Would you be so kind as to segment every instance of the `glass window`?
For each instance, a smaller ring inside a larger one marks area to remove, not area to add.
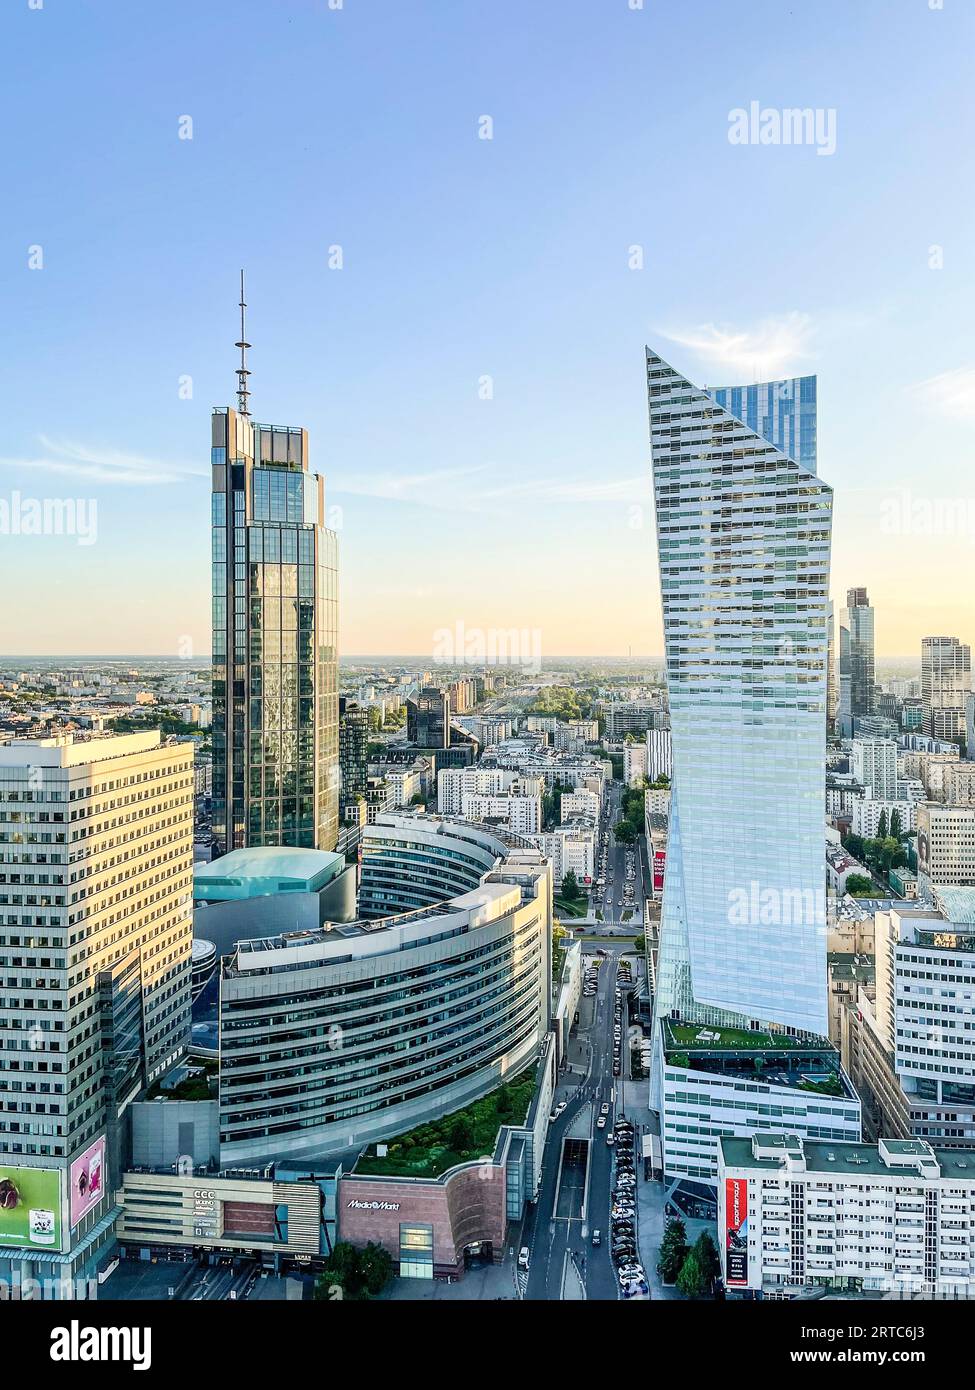
[[[400,1224],[400,1277],[407,1277],[433,1279],[433,1225]]]

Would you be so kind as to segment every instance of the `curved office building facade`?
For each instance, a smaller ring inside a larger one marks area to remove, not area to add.
[[[507,832],[493,833],[484,827],[433,816],[382,814],[363,832],[359,894],[359,916],[366,918],[383,917],[438,903],[451,896],[476,888],[484,874],[492,868],[516,838]]]
[[[470,875],[474,846],[495,851],[467,890],[402,915],[241,942],[222,963],[220,1010],[220,1122],[222,1163],[244,1164],[287,1158],[324,1157],[352,1150],[446,1114],[481,1096],[534,1060],[549,1025],[551,990],[551,866],[537,850],[512,847],[474,827],[440,821],[435,831],[441,851],[454,845],[460,875]],[[386,817],[409,824],[413,817]]]

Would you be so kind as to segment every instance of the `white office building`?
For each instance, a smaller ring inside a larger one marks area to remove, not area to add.
[[[598,820],[600,812],[600,796],[593,791],[581,789],[573,791],[563,792],[561,798],[561,820],[568,820],[580,817]]]
[[[850,743],[850,770],[854,777],[867,791],[868,796],[877,800],[894,800],[897,793],[897,743],[892,739],[857,738]]]
[[[0,1024],[0,1169],[31,1214],[0,1232],[0,1279],[90,1276],[112,1247],[122,1148],[120,1128],[127,1105],[183,1057],[190,1031],[193,864],[193,745],[163,743],[157,731],[81,739],[68,735],[0,744],[0,965],[4,986]]]
[[[646,735],[647,759],[647,776],[651,782],[658,780],[661,776],[671,777],[673,770],[673,757],[671,733],[670,729],[650,728]]]
[[[624,780],[627,786],[634,787],[641,785],[648,772],[648,750],[645,743],[626,741],[623,746],[623,770]]]
[[[589,882],[595,877],[596,845],[596,829],[594,824],[580,819],[576,822],[565,823],[552,830],[531,836],[532,841],[552,863],[553,880],[557,888],[567,873],[573,872],[580,886]]]
[[[495,795],[465,793],[462,799],[461,817],[472,822],[489,821],[502,825],[519,834],[532,835],[540,831],[542,826],[542,801],[540,792],[522,795],[513,791]]]
[[[879,1144],[811,1142],[789,1131],[720,1140],[718,1227],[725,1288],[730,1296],[796,1297],[817,1286],[840,1292],[873,1295],[972,1297],[975,1291],[975,1151],[936,1149],[918,1139],[881,1139]]]
[[[954,898],[966,896],[965,890],[942,889],[940,895],[942,910],[917,906],[875,913],[877,1026],[893,1059],[896,1076],[910,1109],[912,1133],[938,1143],[975,1144],[975,916],[959,904],[959,921],[952,921]]]

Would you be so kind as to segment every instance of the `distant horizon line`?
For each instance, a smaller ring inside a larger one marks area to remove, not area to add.
[[[70,652],[39,654],[0,654],[0,663],[39,661],[119,661],[152,660],[178,662],[189,666],[199,664],[212,664],[212,656],[180,657],[169,653],[147,652],[86,653]],[[475,669],[521,670],[517,663],[464,662],[448,663],[438,661],[428,654],[391,650],[354,653],[338,656],[338,663],[374,660],[380,657],[392,658],[427,667],[442,666],[446,669],[460,669],[468,665]],[[652,661],[665,664],[665,655],[661,653],[627,655],[610,653],[562,653],[553,655],[547,659],[555,663],[573,660],[612,661],[627,663]],[[912,662],[921,667],[921,654],[876,654],[874,660],[888,662]]]

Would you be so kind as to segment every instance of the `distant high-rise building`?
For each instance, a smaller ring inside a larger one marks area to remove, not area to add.
[[[339,709],[340,814],[343,821],[347,819],[346,813],[350,805],[365,796],[368,777],[369,712],[340,696]]]
[[[309,471],[307,430],[253,423],[247,414],[221,407],[212,415],[213,737],[213,833],[217,853],[248,846],[291,846],[333,850],[338,829],[337,539],[325,523],[324,479]]]
[[[971,691],[971,648],[954,637],[924,637],[922,641],[922,704],[924,712],[924,730],[930,737],[951,741],[966,741],[966,700]]]
[[[838,655],[838,678],[837,733],[842,737],[849,737],[853,733],[851,640],[848,624],[847,609],[842,609],[839,630]]]
[[[828,638],[827,667],[827,732],[832,735],[836,735],[840,702],[838,660],[836,637],[836,618],[834,604],[830,599],[828,606],[827,622]]]
[[[447,691],[439,687],[425,686],[413,697],[406,701],[407,715],[407,739],[422,748],[448,748],[450,740],[450,703]]]
[[[0,893],[5,906],[0,935],[0,963],[5,967],[0,1049],[0,1175],[20,1192],[23,1220],[0,1230],[0,1281],[26,1270],[36,1278],[89,1277],[101,1269],[114,1244],[114,1194],[121,1185],[121,1124],[127,1104],[180,1061],[190,1037],[194,772],[192,744],[163,744],[157,731],[77,740],[70,735],[0,744]]]
[[[874,608],[870,606],[866,588],[857,587],[847,590],[847,601],[841,620],[849,633],[849,667],[851,712],[855,723],[857,716],[873,714],[874,710],[875,670],[875,621]]]

